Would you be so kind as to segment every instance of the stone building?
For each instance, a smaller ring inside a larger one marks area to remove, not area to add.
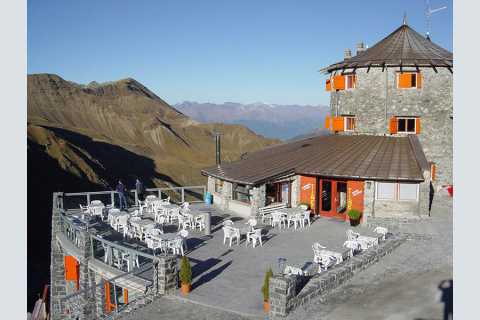
[[[452,184],[452,87],[453,57],[451,53],[423,37],[405,23],[370,49],[365,49],[363,44],[358,45],[357,54],[352,56],[350,50],[346,50],[344,60],[321,70],[330,76],[326,81],[326,89],[331,92],[331,114],[326,120],[325,126],[333,132],[330,136],[316,137],[278,145],[247,155],[237,162],[219,165],[202,171],[208,178],[208,191],[212,193],[214,204],[243,216],[257,215],[258,208],[274,202],[284,202],[290,206],[296,206],[300,203],[306,203],[315,214],[343,219],[347,219],[346,211],[353,208],[361,210],[365,217],[399,217],[428,214],[436,185]]]
[[[413,134],[417,135],[429,162],[434,168],[433,185],[452,185],[452,171],[453,79],[453,55],[421,35],[405,23],[377,44],[368,49],[364,48],[362,43],[357,45],[357,55],[352,57],[347,48],[345,59],[324,69],[329,76],[326,82],[326,89],[331,92],[330,108],[331,115],[326,122],[326,127],[339,134],[366,134],[399,136]]]

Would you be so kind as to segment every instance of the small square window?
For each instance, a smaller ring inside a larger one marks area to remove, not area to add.
[[[400,133],[416,133],[416,118],[397,118],[397,132]]]
[[[344,119],[344,131],[355,131],[356,123],[356,118],[352,116],[345,116]]]

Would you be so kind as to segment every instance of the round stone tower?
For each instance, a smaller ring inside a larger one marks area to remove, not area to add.
[[[417,135],[427,159],[431,164],[432,184],[437,185],[452,184],[452,139],[453,105],[452,95],[453,87],[453,57],[452,53],[440,47],[421,35],[404,23],[389,35],[369,49],[365,49],[362,43],[358,44],[356,55],[346,55],[344,60],[321,70],[330,76],[326,81],[326,90],[331,92],[330,106],[331,114],[327,117],[325,126],[336,134],[408,135],[413,134]]]

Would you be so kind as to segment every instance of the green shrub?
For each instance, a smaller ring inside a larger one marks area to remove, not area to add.
[[[360,219],[360,218],[362,214],[359,210],[355,209],[350,209],[352,210],[349,210],[347,214],[351,220],[356,220]]]
[[[191,284],[192,280],[192,273],[191,266],[187,257],[186,256],[182,256],[181,260],[180,269],[179,275],[181,283],[186,284]]]
[[[262,290],[264,301],[269,301],[269,283],[270,279],[273,275],[272,269],[270,268],[269,268],[265,275],[264,282],[261,290]]]

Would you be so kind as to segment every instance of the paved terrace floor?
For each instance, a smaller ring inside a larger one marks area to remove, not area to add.
[[[250,244],[247,248],[244,236],[238,245],[233,243],[231,247],[223,244],[223,232],[220,224],[213,228],[211,237],[193,233],[189,243],[196,247],[187,254],[192,264],[193,281],[192,290],[187,299],[204,305],[219,307],[225,310],[232,311],[248,316],[263,317],[263,298],[261,292],[261,288],[266,270],[271,267],[275,273],[279,257],[287,258],[287,264],[301,267],[307,264],[311,264],[313,260],[312,243],[318,242],[333,251],[343,251],[342,246],[346,238],[346,230],[352,227],[342,221],[323,218],[318,218],[309,226],[295,230],[293,227],[280,230],[277,226],[274,230],[269,226],[264,226],[266,233],[263,238],[263,246],[254,248]],[[375,235],[370,229],[360,227],[354,229],[364,235]],[[228,216],[228,212],[222,212],[217,209],[213,208],[213,214],[225,217]],[[246,221],[234,217],[235,224],[240,225]],[[197,205],[197,209],[202,207]]]

